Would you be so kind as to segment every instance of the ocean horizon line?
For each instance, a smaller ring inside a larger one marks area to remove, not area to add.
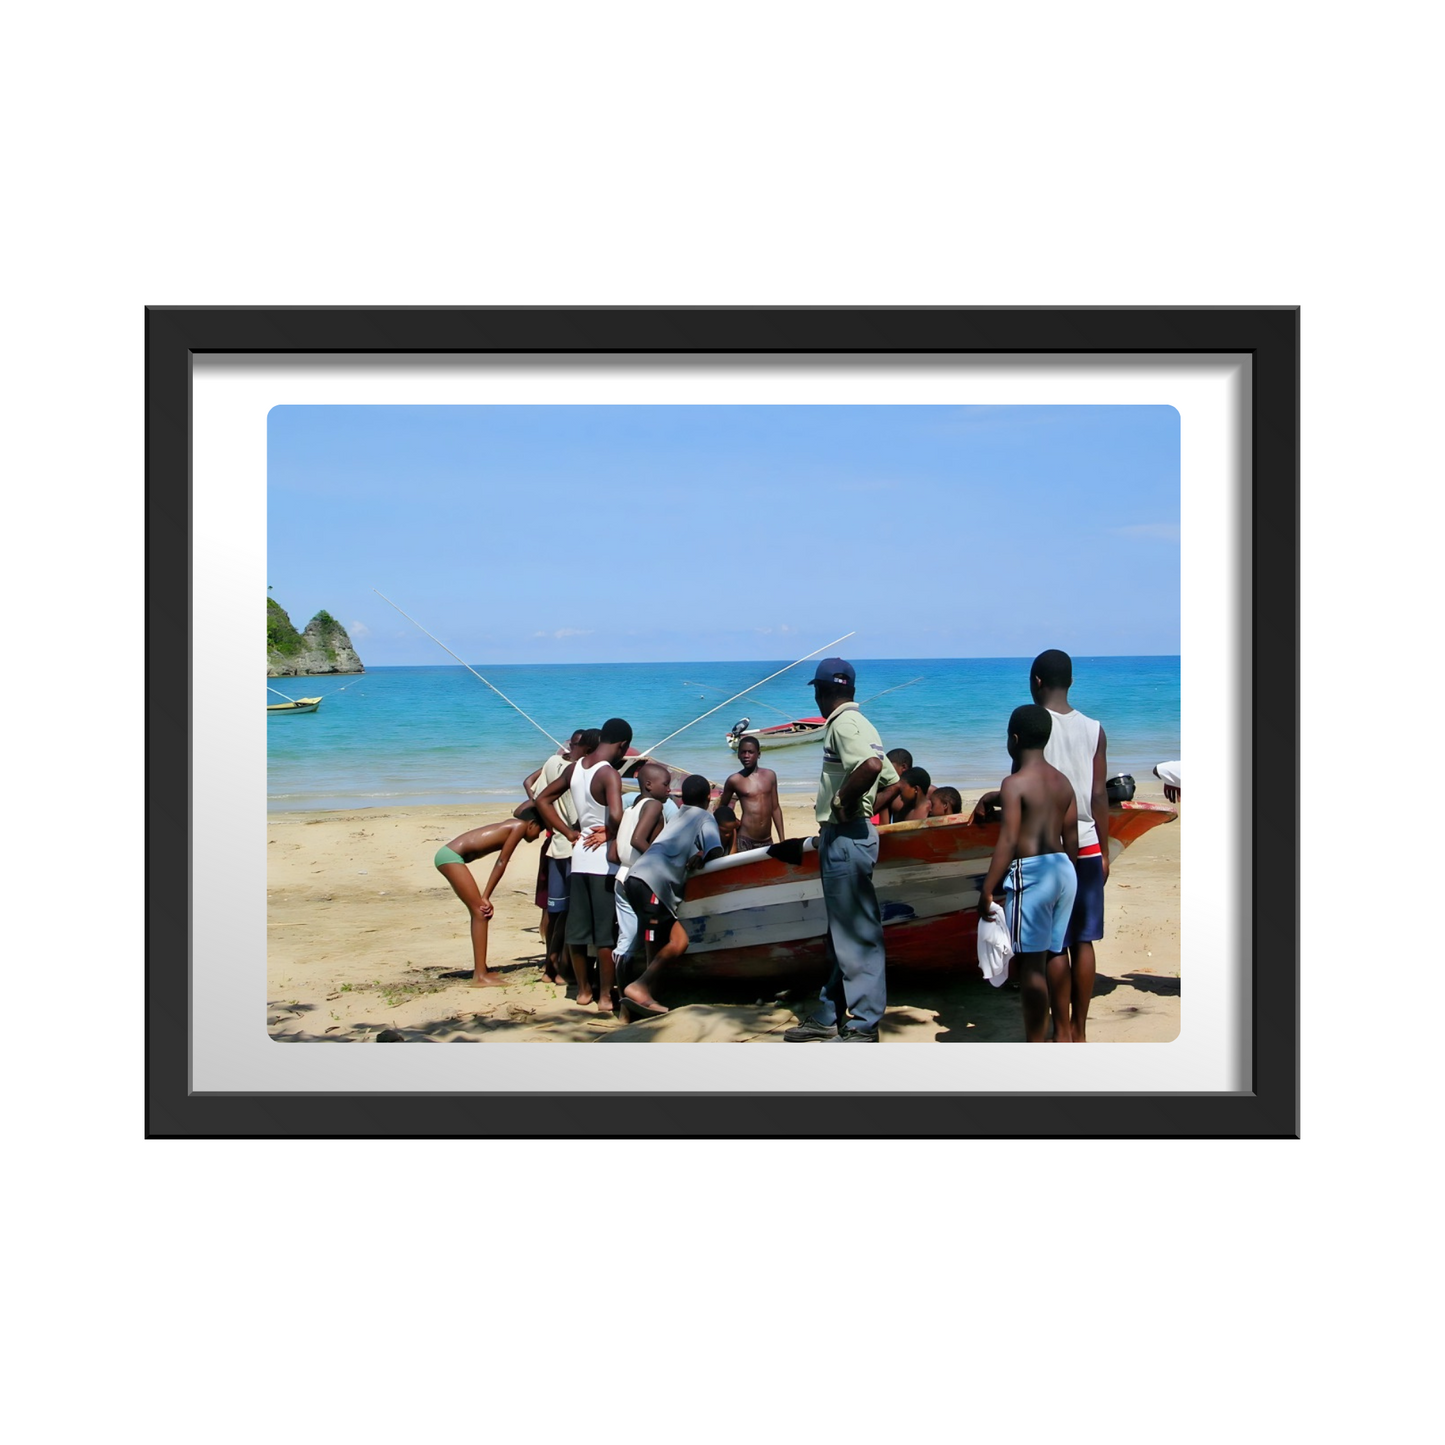
[[[476,661],[469,663],[386,663],[364,664],[366,670],[421,670],[454,668],[471,666],[506,667],[671,666],[717,664],[740,665],[751,664],[766,666],[781,660],[776,658],[694,658],[620,659],[522,662]],[[1028,663],[1038,654],[1004,654],[980,656],[939,655],[925,656],[869,657],[850,654],[848,659],[860,663],[900,663],[1010,661]],[[1147,660],[1152,659],[1182,661],[1182,653],[1092,653],[1074,652],[1069,655],[1073,660]],[[342,674],[309,674],[318,677]]]

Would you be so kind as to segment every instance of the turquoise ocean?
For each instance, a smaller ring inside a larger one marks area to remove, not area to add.
[[[323,810],[429,804],[495,803],[522,799],[521,782],[551,751],[549,740],[465,668],[452,666],[376,667],[357,677],[270,678],[269,685],[290,697],[324,696],[316,714],[268,717],[268,810]],[[858,698],[888,747],[906,746],[938,785],[951,784],[964,793],[996,785],[1009,766],[1004,740],[1010,710],[1027,701],[1028,659],[855,660]],[[478,666],[481,673],[557,738],[617,715],[633,723],[635,747],[645,748],[788,662],[779,661]],[[1108,736],[1110,772],[1147,776],[1155,764],[1180,754],[1180,659],[1172,656],[1075,658],[1074,706],[1103,722]],[[721,781],[736,764],[723,736],[741,716],[760,727],[812,714],[811,660],[702,720],[656,751],[666,761]],[[786,793],[811,793],[816,786],[822,746],[812,743],[764,753]]]

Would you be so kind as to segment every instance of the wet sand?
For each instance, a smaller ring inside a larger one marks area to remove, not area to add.
[[[464,810],[446,806],[269,815],[268,822],[268,1030],[286,1041],[493,1040],[545,1042],[778,1042],[816,992],[812,986],[758,993],[759,985],[675,983],[667,993],[670,1014],[626,1025],[581,1008],[562,989],[544,980],[534,891],[539,843],[520,847],[494,896],[488,963],[508,979],[505,988],[472,989],[468,914],[431,863],[437,848],[468,828],[509,816],[511,804]],[[1098,977],[1088,1022],[1090,1042],[1168,1042],[1178,1035],[1180,1011],[1179,873],[1181,820],[1150,831],[1115,861],[1106,893],[1106,937],[1097,945]],[[1023,1037],[1019,995],[1014,990],[942,975],[889,972],[889,1008],[881,1034],[884,1042],[1020,1042]],[[814,833],[811,798],[793,795],[782,800],[789,837]],[[1163,802],[1162,789],[1153,778],[1139,782],[1138,799]],[[484,886],[492,859],[472,865]]]

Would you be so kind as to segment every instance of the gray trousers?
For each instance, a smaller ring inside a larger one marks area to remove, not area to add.
[[[820,1006],[815,1015],[820,1023],[844,1025],[849,1013],[858,1028],[877,1029],[886,1006],[885,963],[881,914],[872,878],[878,852],[878,837],[874,826],[865,819],[849,823],[822,825],[818,845],[823,896],[828,919],[827,957],[832,969],[820,993]]]

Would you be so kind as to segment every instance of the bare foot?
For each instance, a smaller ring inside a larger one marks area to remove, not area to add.
[[[501,975],[494,972],[488,971],[473,977],[467,986],[475,988],[498,987],[506,986],[507,980]]]
[[[585,993],[579,990],[575,1000],[579,1007],[590,1007],[595,1001],[593,994],[589,991]]]
[[[661,1014],[669,1011],[667,1007],[660,1004],[644,989],[634,982],[623,990],[623,998],[634,1009],[644,1013]]]

